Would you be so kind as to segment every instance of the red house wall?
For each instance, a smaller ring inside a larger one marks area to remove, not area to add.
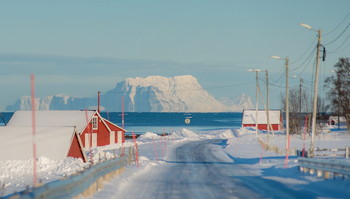
[[[119,127],[107,120],[105,120],[106,123],[111,130],[112,131],[116,132],[115,133],[115,143],[118,143],[118,131],[122,131],[122,143],[126,142],[125,141],[125,130],[123,130],[123,129]]]
[[[84,129],[82,134],[80,134],[80,137],[83,145],[85,148],[85,134],[93,133],[97,133],[97,146],[102,146],[109,145],[110,134],[109,131],[102,121],[100,117],[96,114],[93,115],[98,117],[98,128],[95,130],[92,129],[92,125],[90,121],[88,125],[88,126]]]
[[[79,145],[77,134],[74,133],[74,134],[71,144],[70,148],[68,152],[67,157],[80,158],[84,161],[82,162],[86,162],[85,157],[83,154],[83,152]]]
[[[258,129],[261,130],[267,130],[267,124],[258,124]],[[271,130],[282,130],[279,128],[279,124],[271,124],[271,125],[273,129]],[[255,127],[255,124],[243,124],[243,127]]]
[[[104,120],[100,117],[99,117],[97,113],[96,113],[93,115],[98,117],[98,128],[97,130],[93,130],[92,129],[92,124],[90,121],[87,127],[82,131],[84,132],[80,134],[80,138],[83,145],[85,148],[85,134],[90,134],[91,132],[92,131],[93,133],[97,133],[97,146],[102,146],[109,145],[110,143],[110,133],[108,129],[108,128],[112,131],[115,131],[115,143],[119,142],[118,141],[117,139],[118,139],[117,133],[118,131],[122,131],[122,141],[124,144],[125,140],[125,131],[118,127],[112,123],[104,119],[105,123],[101,120]]]

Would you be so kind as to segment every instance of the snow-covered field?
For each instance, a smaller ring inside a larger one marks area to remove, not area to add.
[[[191,195],[183,195],[179,193],[174,193],[177,187],[176,185],[172,185],[170,193],[168,185],[164,187],[164,182],[170,183],[174,183],[171,179],[162,177],[165,175],[172,175],[164,173],[169,164],[176,160],[175,153],[176,149],[189,143],[195,143],[200,140],[217,139],[227,139],[227,143],[222,145],[211,144],[209,149],[223,164],[222,166],[233,164],[239,165],[234,171],[226,172],[228,177],[234,176],[242,181],[244,185],[253,189],[262,194],[257,196],[247,191],[243,198],[247,198],[266,197],[267,193],[269,198],[350,198],[350,192],[348,188],[350,184],[349,179],[335,179],[327,180],[299,172],[297,166],[297,161],[296,157],[289,157],[288,165],[285,167],[285,157],[275,153],[264,151],[258,142],[254,131],[249,129],[241,128],[243,129],[232,129],[202,132],[194,132],[184,129],[180,132],[177,132],[166,138],[150,133],[145,134],[139,138],[140,150],[140,166],[132,165],[120,176],[108,183],[103,190],[94,195],[94,198],[115,198],[119,197],[138,198],[161,198],[170,194],[173,198],[204,197],[207,193],[204,187],[202,194],[196,192]],[[350,134],[343,132],[338,134],[330,133],[325,135],[321,135],[316,147],[342,147],[347,145],[350,140]],[[283,149],[285,146],[285,136],[277,132],[274,136],[261,135],[262,139],[267,140]],[[291,138],[291,147],[301,148],[304,142],[309,142],[310,140],[304,141],[299,135]],[[223,190],[220,196],[206,195],[210,198],[229,198],[234,197],[234,193],[228,197]],[[228,186],[235,179],[222,177],[221,183]],[[204,183],[211,184],[215,179],[203,177]],[[188,186],[199,183],[190,181]],[[209,175],[204,170],[201,176]],[[219,166],[215,169],[227,169]],[[200,169],[196,165],[194,169]],[[179,175],[179,181],[183,180]],[[236,183],[238,188],[240,182]],[[131,190],[138,190],[136,193]]]
[[[263,189],[266,182],[281,189],[289,189],[295,191],[294,196],[306,196],[303,192],[312,193],[320,198],[350,198],[350,192],[348,188],[350,184],[350,179],[336,179],[326,180],[298,172],[296,157],[290,157],[286,169],[284,156],[276,153],[265,151],[259,143],[254,130],[242,128],[240,129],[214,130],[203,132],[196,132],[186,129],[172,133],[168,136],[162,136],[149,132],[136,139],[139,147],[139,165],[130,165],[122,174],[106,184],[104,189],[95,194],[93,198],[106,198],[127,197],[132,188],[143,186],[140,180],[150,179],[152,175],[159,176],[159,172],[164,171],[169,168],[170,163],[176,159],[177,149],[189,143],[195,143],[208,140],[228,140],[215,144],[211,144],[204,150],[210,150],[218,160],[223,163],[221,170],[225,165],[234,164],[240,165],[245,169],[237,170],[233,173],[227,173],[227,175],[234,176],[244,182],[244,186],[258,186]],[[13,160],[9,161],[0,161],[0,182],[1,190],[0,195],[5,195],[24,189],[28,186],[32,186],[32,160]],[[60,161],[39,157],[38,162],[38,178],[44,183],[75,173],[85,168],[89,164],[69,158]],[[316,137],[315,147],[326,148],[324,147],[339,148],[349,146],[350,140],[350,134],[345,132],[329,132]],[[94,148],[94,162],[102,157],[111,158],[120,150],[121,145]],[[260,138],[284,150],[285,144],[285,135],[276,132],[274,136],[263,134]],[[311,141],[308,136],[304,141],[302,136],[291,136],[291,148],[301,149],[305,145],[307,149]],[[152,186],[158,186],[156,181],[147,182],[147,192],[149,190],[148,198],[158,198],[159,191],[152,190]],[[134,146],[132,140],[128,140],[124,147]],[[281,192],[271,193],[272,198],[278,197]],[[251,181],[247,176],[260,179]],[[233,183],[223,178],[225,184]]]

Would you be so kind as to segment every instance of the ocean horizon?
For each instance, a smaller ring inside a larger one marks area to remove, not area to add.
[[[183,128],[188,128],[194,131],[205,131],[221,129],[236,129],[241,127],[242,117],[242,112],[213,112],[203,113],[197,112],[193,113],[187,112],[124,112],[124,129],[126,129],[128,134],[133,132],[137,134],[142,134],[146,132],[151,132],[159,134],[168,133],[179,130]],[[122,127],[122,112],[101,112],[101,116]],[[12,116],[14,112],[2,112],[1,114],[0,125],[3,126],[9,121]],[[187,125],[185,122],[186,118],[188,123]]]

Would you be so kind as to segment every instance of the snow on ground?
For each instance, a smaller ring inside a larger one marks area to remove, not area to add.
[[[210,139],[227,139],[226,143],[213,144],[211,149],[220,160],[224,162],[244,165],[243,172],[236,175],[242,176],[242,180],[248,180],[250,175],[253,178],[258,177],[262,183],[272,183],[282,187],[285,186],[298,193],[307,198],[307,196],[302,195],[305,192],[320,194],[320,198],[346,198],[350,196],[348,187],[350,183],[348,179],[335,179],[327,180],[299,172],[297,166],[297,158],[294,156],[289,158],[287,166],[285,168],[285,157],[279,154],[265,151],[258,142],[254,130],[247,128],[235,129],[217,130],[201,132],[193,132],[187,129],[173,133],[168,136],[160,136],[149,132],[138,139],[140,155],[140,160],[139,165],[131,165],[118,177],[106,184],[105,188],[101,191],[95,194],[93,198],[115,198],[120,193],[131,187],[136,186],[140,189],[141,184],[133,184],[140,181],[136,179],[152,179],[153,175],[160,175],[156,172],[169,166],[169,161],[173,159],[176,148],[187,143]],[[324,147],[333,146],[339,147],[348,144],[350,139],[350,134],[345,132],[339,133],[333,133],[317,136],[320,140],[319,145]],[[283,149],[285,145],[285,137],[281,132],[277,133],[273,136],[261,135],[261,138],[265,140],[269,137],[270,142],[277,145]],[[302,147],[304,140],[299,136],[293,136],[291,144],[291,148],[298,148]],[[247,181],[247,185],[255,186],[254,181]],[[155,180],[153,185],[147,185],[148,188],[158,185]],[[159,197],[154,195],[155,198]]]
[[[33,186],[33,158],[22,160],[6,160],[0,161],[0,197],[24,190]],[[77,159],[69,157],[65,158],[61,160],[52,160],[42,156],[37,158],[37,175],[38,183],[45,183],[53,181],[69,175],[75,174],[83,170],[88,167],[90,163],[84,163],[81,159]],[[108,146],[92,148],[92,150],[87,152],[87,156],[90,162],[91,160],[95,163],[108,159],[118,157],[121,152],[122,144],[116,144]],[[128,147],[133,146],[131,142],[129,143],[123,144],[123,147]]]
[[[0,161],[0,186],[3,188],[0,188],[0,197],[6,195],[19,191],[24,190],[27,188],[32,186],[33,178],[33,162],[31,158],[26,160],[12,160]],[[89,164],[83,163],[80,159],[70,158],[66,158],[63,160],[51,160],[44,157],[39,157],[37,161],[37,171],[38,169],[37,177],[41,183],[45,183],[57,179],[61,178],[64,176],[68,176],[73,174],[84,169]]]
[[[333,180],[325,180],[299,173],[297,167],[297,161],[296,157],[289,157],[288,167],[285,169],[284,156],[271,152],[266,152],[258,142],[254,130],[250,128],[242,128],[240,129],[224,129],[199,132],[194,132],[188,129],[184,129],[174,132],[170,132],[168,136],[161,136],[152,132],[148,132],[140,136],[137,140],[139,151],[139,165],[131,165],[119,176],[111,182],[106,184],[106,189],[94,195],[95,198],[108,198],[109,195],[123,189],[123,187],[130,186],[133,180],[141,176],[150,175],[155,168],[160,168],[166,164],[166,160],[172,160],[174,156],[174,149],[189,142],[212,139],[228,140],[227,141],[212,145],[212,150],[218,158],[225,162],[233,162],[237,164],[244,164],[249,171],[249,175],[258,176],[270,181],[275,182],[282,183],[296,190],[311,189],[315,186],[321,187],[323,192],[331,191],[327,196],[339,196],[340,198],[349,193],[344,191],[349,184],[348,180],[337,179]],[[0,196],[23,190],[28,186],[32,186],[32,160],[28,159],[26,160],[16,160],[0,161],[0,188]],[[38,160],[38,177],[43,183],[55,180],[75,173],[85,168],[89,164],[72,158],[66,158],[63,160],[50,160],[41,156]],[[346,132],[331,132],[327,133],[323,133],[316,137],[315,147],[334,147],[338,148],[342,147],[349,146],[350,134]],[[119,156],[122,145],[116,145],[94,148],[92,151],[94,162]],[[270,135],[262,134],[260,138],[284,150],[285,144],[285,137],[282,132],[276,132],[274,136]],[[305,143],[308,149],[310,142],[310,137],[306,137],[305,142],[301,136],[291,136],[291,148],[301,149]],[[134,143],[132,140],[127,140],[123,147],[132,147]],[[339,189],[338,193],[334,192],[334,187]],[[86,155],[90,158],[90,153]]]

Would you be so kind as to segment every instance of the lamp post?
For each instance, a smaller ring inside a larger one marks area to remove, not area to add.
[[[256,72],[256,112],[255,123],[256,133],[256,137],[258,134],[258,73],[262,71],[259,69],[249,69],[246,71],[252,72]]]
[[[286,78],[286,95],[285,99],[286,113],[286,155],[290,154],[289,153],[289,120],[289,97],[288,80],[288,69],[289,59],[288,57],[284,58],[282,58],[278,56],[271,56],[271,58],[276,59],[278,59],[285,60]]]
[[[317,103],[318,89],[318,85],[319,67],[320,47],[321,45],[321,33],[322,33],[320,29],[316,30],[314,29],[310,26],[306,24],[300,23],[299,24],[299,25],[307,29],[312,30],[317,32],[318,36],[317,48],[316,53],[316,65],[315,74],[314,87],[313,106],[312,126],[311,143],[310,156],[313,157],[314,157],[314,139],[316,130],[316,126],[317,108]]]

